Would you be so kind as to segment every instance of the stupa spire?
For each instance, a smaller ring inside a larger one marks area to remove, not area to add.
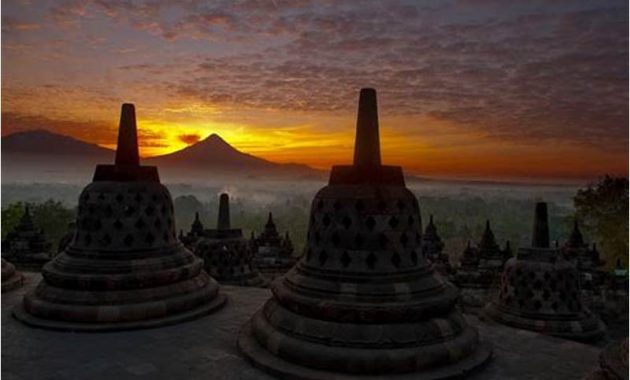
[[[139,158],[136,119],[135,114],[135,108],[133,104],[129,103],[124,103],[121,109],[121,113],[115,162],[116,166],[139,166]]]
[[[231,229],[230,217],[229,204],[229,196],[227,193],[223,193],[220,195],[219,210],[217,228],[219,230],[227,230]]]
[[[549,248],[550,241],[549,240],[549,232],[548,219],[547,204],[544,202],[538,202],[536,205],[534,221],[532,241],[532,247],[541,248]]]
[[[377,109],[376,90],[372,88],[363,88],[360,92],[357,120],[354,156],[354,166],[368,167],[381,166],[378,113]]]

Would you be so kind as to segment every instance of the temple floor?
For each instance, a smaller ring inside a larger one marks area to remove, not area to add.
[[[240,356],[236,347],[236,339],[240,328],[271,295],[268,289],[223,286],[222,291],[228,295],[228,303],[221,311],[193,321],[154,329],[104,333],[72,333],[51,331],[27,327],[10,316],[12,307],[21,301],[23,294],[40,282],[39,274],[27,273],[27,282],[23,288],[2,295],[1,320],[2,376],[3,380],[24,379],[44,379],[48,380],[73,379],[180,379],[272,379],[267,374],[253,367]],[[467,315],[470,324],[478,328],[483,338],[494,344],[494,357],[485,369],[475,375],[471,379],[488,379],[581,379],[597,368],[599,351],[596,347],[502,326],[482,324],[476,317]]]

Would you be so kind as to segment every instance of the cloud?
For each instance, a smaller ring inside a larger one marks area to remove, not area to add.
[[[196,134],[184,134],[182,135],[178,135],[178,139],[188,145],[192,145],[200,141],[201,137],[200,135]]]

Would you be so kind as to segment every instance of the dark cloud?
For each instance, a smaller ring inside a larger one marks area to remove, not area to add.
[[[156,64],[152,59],[120,66],[127,72],[144,73],[160,86],[179,96],[221,106],[284,110],[336,112],[353,108],[358,88],[371,85],[379,89],[382,114],[427,115],[454,122],[463,127],[495,138],[520,140],[557,139],[609,149],[628,149],[628,3],[619,1],[514,2],[469,0],[424,4],[408,1],[256,1],[125,1],[67,1],[49,10],[50,17],[64,25],[98,15],[165,39],[169,49],[191,42],[208,41],[209,52],[216,44],[230,44],[230,49],[219,54],[195,50],[184,65],[170,63]]]
[[[200,141],[201,137],[200,135],[196,134],[181,134],[183,135],[178,135],[178,139],[188,145],[192,145]]]

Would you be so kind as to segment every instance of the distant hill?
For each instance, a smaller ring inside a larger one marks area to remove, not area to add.
[[[31,130],[33,131],[20,132],[9,135],[2,138],[2,154],[11,153],[24,154],[73,156],[108,158],[113,158],[113,151],[109,149],[103,148],[95,144],[88,143],[71,137],[43,130]]]
[[[113,163],[114,151],[67,136],[43,130],[33,130],[4,136],[1,141],[2,157],[2,173],[4,181],[29,182],[78,182],[83,183],[90,179],[96,164]],[[323,173],[302,164],[284,164],[274,163],[239,151],[231,146],[218,135],[214,134],[206,139],[177,152],[161,156],[141,160],[143,165],[157,165],[160,169],[161,178],[169,182],[204,182],[223,177],[262,178],[321,178]]]

